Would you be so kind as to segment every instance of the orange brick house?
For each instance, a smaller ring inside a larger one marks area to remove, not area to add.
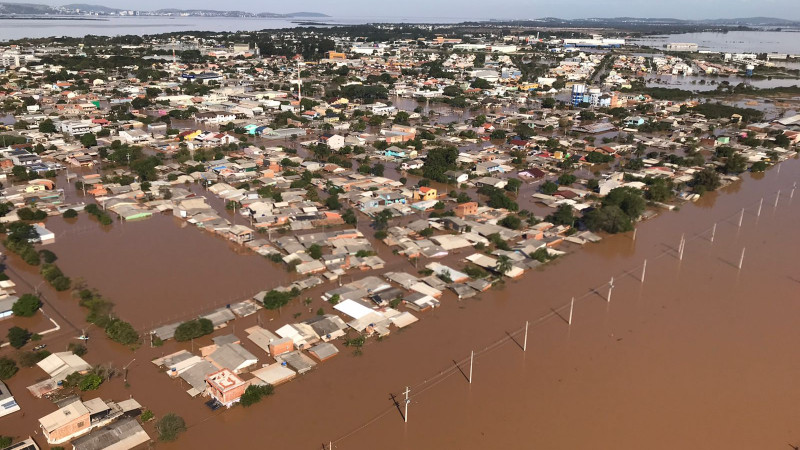
[[[206,393],[225,406],[229,407],[238,402],[249,384],[244,381],[228,369],[222,369],[220,371],[207,375],[205,380],[206,386]]]
[[[478,202],[466,202],[457,205],[454,212],[456,216],[462,218],[469,215],[473,215],[477,214],[478,210]]]

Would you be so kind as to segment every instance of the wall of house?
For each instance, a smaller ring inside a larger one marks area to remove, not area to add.
[[[55,430],[47,436],[49,441],[60,441],[72,435],[80,432],[86,429],[90,426],[90,414],[86,414],[76,418],[71,422]]]

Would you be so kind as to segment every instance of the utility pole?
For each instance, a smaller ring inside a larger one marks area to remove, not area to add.
[[[127,365],[123,367],[124,373],[124,382],[127,383],[127,381],[128,367],[137,359],[133,358]]]
[[[609,283],[609,289],[608,293],[607,302],[610,304],[612,291],[614,287],[614,279],[612,276]]]
[[[679,260],[682,261],[683,254],[685,245],[685,238],[683,234],[682,233],[681,240],[681,241],[679,245]]]
[[[764,201],[763,196],[760,201],[757,213],[757,217],[761,217],[760,216],[762,210],[763,202],[763,199]]]
[[[526,352],[527,346],[528,331],[529,323],[530,322],[526,321],[525,326],[525,330],[523,346],[523,352]]]
[[[636,241],[636,238],[637,228],[634,228],[634,230],[632,240],[635,241]]]
[[[405,395],[405,407],[404,418],[404,422],[408,423],[408,406],[410,402],[409,397],[410,390],[407,386],[406,389],[404,393]]]
[[[571,325],[573,316],[574,304],[574,297],[572,297],[570,304],[570,309],[568,321],[568,325]]]
[[[781,193],[781,192],[782,191],[778,190],[775,201],[774,206],[776,208],[777,208],[779,200]]]
[[[744,212],[744,208],[742,208],[740,215],[739,221],[738,223],[738,227],[741,228],[743,219]]]
[[[473,368],[474,355],[474,351],[471,352],[470,363],[469,380],[469,384],[472,384]]]
[[[713,243],[714,241],[717,224],[715,222],[712,228],[712,232],[710,242]]]
[[[641,278],[641,281],[643,284],[645,277],[647,265],[647,260],[645,259],[644,261]]]
[[[741,269],[743,264],[743,261],[745,253],[745,248],[743,247],[739,262],[738,269]]]

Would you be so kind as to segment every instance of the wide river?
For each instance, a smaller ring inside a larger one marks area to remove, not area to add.
[[[800,54],[800,32],[796,30],[788,30],[786,31],[731,31],[726,33],[714,32],[703,32],[650,36],[630,41],[633,43],[652,47],[661,48],[667,43],[693,43],[698,44],[700,50],[731,53],[777,53]]]
[[[306,22],[353,25],[377,22],[412,23],[452,23],[467,20],[460,18],[399,16],[395,17],[335,17],[290,19],[209,17],[179,17],[139,16],[137,17],[107,17],[96,20],[82,20],[53,18],[45,20],[29,19],[0,19],[0,42],[8,40],[26,38],[42,38],[55,36],[80,37],[87,35],[112,36],[123,35],[148,35],[184,31],[251,31],[297,27],[299,22]]]

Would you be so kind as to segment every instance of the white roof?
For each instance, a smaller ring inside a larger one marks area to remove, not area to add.
[[[417,282],[410,287],[410,291],[411,290],[433,297],[438,297],[442,295],[442,291],[432,287],[422,282]]]
[[[287,381],[295,377],[297,372],[287,367],[282,366],[280,363],[275,363],[258,369],[251,372],[254,376],[263,381],[274,386]]]
[[[419,320],[409,312],[404,312],[400,314],[389,319],[393,324],[399,328],[402,328],[411,324]]]
[[[39,421],[42,427],[48,434],[59,428],[63,427],[81,416],[90,414],[88,410],[81,401],[75,401],[39,419]]]
[[[493,268],[497,266],[497,260],[484,254],[479,253],[475,253],[465,258],[469,261],[479,266],[486,268]]]
[[[71,352],[60,352],[49,355],[49,356],[36,364],[45,371],[53,379],[60,380],[65,378],[72,373],[77,372],[82,372],[91,369],[91,366],[81,358]]]
[[[359,319],[375,311],[361,304],[349,299],[347,299],[339,303],[334,306],[335,309],[355,319]]]

